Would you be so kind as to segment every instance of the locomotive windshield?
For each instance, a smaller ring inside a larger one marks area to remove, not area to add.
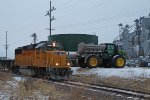
[[[35,48],[37,49],[42,47],[44,44],[45,43],[39,43]]]
[[[58,43],[54,43],[56,42],[52,43],[54,42],[42,42],[38,44],[35,48],[38,50],[46,51],[59,50],[63,50],[63,47]]]
[[[47,51],[56,50],[61,50],[59,51],[63,50],[62,46],[58,44],[56,46],[48,45],[46,45],[46,49]]]

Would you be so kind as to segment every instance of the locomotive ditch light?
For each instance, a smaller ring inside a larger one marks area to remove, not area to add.
[[[56,63],[56,66],[60,65],[58,64],[60,63]]]
[[[68,66],[70,66],[70,63],[67,63]]]

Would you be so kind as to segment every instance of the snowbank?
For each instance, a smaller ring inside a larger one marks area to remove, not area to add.
[[[108,77],[112,77],[116,76],[114,77],[130,78],[150,78],[150,68],[137,67],[133,67],[117,68],[96,68],[90,69],[86,68],[88,69],[83,69],[78,67],[74,67],[73,69],[72,67],[73,73],[73,75],[77,75],[81,74],[88,75],[92,75],[94,74],[99,76]]]

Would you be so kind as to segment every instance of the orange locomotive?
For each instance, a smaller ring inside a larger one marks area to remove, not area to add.
[[[66,52],[65,52],[60,44],[55,42],[46,41],[42,41],[42,42],[35,44],[33,44],[17,48],[15,51],[15,64],[13,68],[15,72],[19,72],[19,73],[32,76],[45,77],[45,76],[55,80],[68,79],[72,72],[70,68],[71,65]]]

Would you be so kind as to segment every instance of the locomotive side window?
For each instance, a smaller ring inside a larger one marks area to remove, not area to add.
[[[37,49],[44,45],[44,43],[39,43],[35,48]]]

